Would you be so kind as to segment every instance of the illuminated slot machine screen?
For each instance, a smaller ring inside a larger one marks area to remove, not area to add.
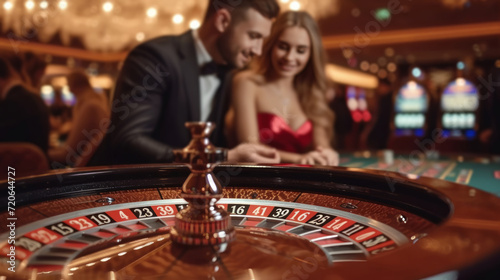
[[[53,105],[55,100],[55,95],[54,88],[50,85],[43,85],[41,88],[41,97],[46,105],[49,106]]]
[[[394,118],[395,132],[395,136],[413,136],[420,137],[424,136],[426,113],[428,109],[429,100],[428,99],[428,95],[424,87],[413,81],[410,81],[400,88],[395,101],[395,120]]]
[[[65,105],[70,107],[74,106],[74,105],[76,101],[74,94],[71,92],[68,86],[63,86],[61,91],[62,95],[62,99]]]
[[[370,121],[372,116],[368,110],[368,107],[366,99],[366,93],[364,89],[359,88],[352,86],[348,86],[346,90],[346,97],[347,106],[351,113],[352,119],[357,123],[365,123]]]
[[[443,93],[441,101],[441,108],[442,112],[441,119],[441,125],[443,129],[443,136],[447,137],[473,139],[476,137],[476,115],[479,105],[479,99],[478,90],[475,85],[469,81],[462,78],[457,78],[457,79],[449,83]]]

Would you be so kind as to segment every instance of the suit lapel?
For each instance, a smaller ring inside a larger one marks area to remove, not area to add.
[[[189,106],[191,121],[200,121],[200,104],[199,71],[193,37],[191,31],[188,31],[180,36],[178,49],[180,56],[180,67],[181,71],[178,75],[183,79]]]
[[[225,115],[228,110],[229,106],[229,95],[232,78],[234,72],[227,70],[225,75],[221,76],[221,83],[218,89],[214,98],[213,108],[211,113],[209,116],[208,121],[216,123],[216,128],[214,132],[211,136],[211,141],[215,144],[221,146],[226,146],[224,133],[224,121]]]

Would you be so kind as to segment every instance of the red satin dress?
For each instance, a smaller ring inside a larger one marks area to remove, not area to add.
[[[302,124],[297,130],[293,130],[286,122],[283,118],[271,113],[265,113],[261,112],[257,114],[259,130],[260,142],[280,150],[297,153],[304,152],[308,147],[312,141],[313,135],[313,123],[309,120]]]

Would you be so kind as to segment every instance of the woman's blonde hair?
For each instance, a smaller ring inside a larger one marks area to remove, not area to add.
[[[288,11],[278,16],[272,27],[270,35],[264,44],[263,49],[263,55],[255,60],[255,66],[256,71],[266,77],[272,77],[272,73],[273,69],[271,57],[273,49],[284,30],[291,27],[300,27],[305,29],[309,35],[311,42],[310,57],[304,69],[294,77],[294,86],[298,94],[300,104],[306,115],[315,125],[325,129],[330,140],[333,135],[333,123],[334,115],[327,104],[325,95],[328,88],[327,80],[325,72],[325,67],[326,55],[322,44],[320,31],[315,21],[307,12],[299,11]]]

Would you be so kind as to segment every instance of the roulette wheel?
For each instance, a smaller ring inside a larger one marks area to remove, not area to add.
[[[175,154],[179,161],[188,162],[189,167],[177,164],[105,167],[70,170],[15,181],[15,185],[4,182],[1,188],[14,190],[15,194],[3,195],[4,206],[15,201],[14,211],[2,212],[1,217],[6,225],[0,236],[0,277],[7,279],[368,279],[422,279],[428,277],[447,277],[442,279],[484,279],[497,277],[500,252],[500,198],[467,186],[430,178],[354,168],[251,165],[213,165],[225,156],[225,151],[212,146],[196,134],[193,129],[194,140],[189,146]]]

